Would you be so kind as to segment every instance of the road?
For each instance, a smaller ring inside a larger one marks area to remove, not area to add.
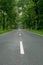
[[[18,29],[20,30],[15,30],[5,34],[0,35],[0,65],[43,65],[43,36],[41,36],[28,32],[24,31],[26,30],[22,30]]]

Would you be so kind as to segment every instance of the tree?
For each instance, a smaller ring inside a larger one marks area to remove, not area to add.
[[[3,27],[3,31],[6,27],[8,30],[8,26],[10,26],[10,28],[12,28],[12,24],[13,20],[17,19],[16,18],[16,14],[17,14],[15,10],[14,10],[16,5],[16,1],[14,0],[5,0],[1,1],[3,0],[0,1],[1,5],[0,3],[0,8],[3,13],[2,13],[3,25],[2,24]],[[4,13],[7,13],[7,21],[5,22],[6,15],[5,17]],[[10,20],[10,24],[9,22]],[[8,25],[9,23],[10,25]],[[9,21],[8,22],[8,20],[9,20]],[[5,25],[6,23],[6,26]]]

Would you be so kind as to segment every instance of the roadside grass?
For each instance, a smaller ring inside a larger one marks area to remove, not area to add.
[[[10,29],[6,30],[2,31],[4,30],[0,30],[0,34],[1,34],[12,31],[13,30]]]
[[[43,30],[37,30],[25,29],[28,31],[39,35],[43,36]]]

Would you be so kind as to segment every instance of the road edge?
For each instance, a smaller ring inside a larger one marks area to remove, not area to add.
[[[43,37],[43,35],[30,31],[26,30],[25,31],[38,35]]]

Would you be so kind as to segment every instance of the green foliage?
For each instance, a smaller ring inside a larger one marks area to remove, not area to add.
[[[38,29],[43,29],[43,0],[0,0],[0,29],[4,29],[2,30],[6,29],[11,28],[9,29],[16,28],[17,28],[19,22],[21,21],[23,25],[23,28]],[[18,15],[21,13],[22,11],[22,15]],[[23,8],[21,10],[18,8]],[[5,14],[6,14],[6,15],[5,16]]]
[[[12,28],[12,27],[15,22],[17,14],[16,3],[16,1],[14,0],[2,0],[4,1],[0,0],[0,9],[2,18],[0,17],[2,24],[3,31],[5,29]],[[6,12],[6,16],[5,14]]]
[[[23,12],[21,20],[23,23],[23,28],[27,28],[36,29],[43,29],[43,0],[25,0],[22,2],[22,4],[21,3],[20,2],[22,1],[19,2],[20,4],[19,3],[19,7],[21,5],[22,6],[22,5],[23,4],[23,6],[22,9],[23,7],[22,12]],[[26,4],[26,3],[27,3],[28,4]],[[25,3],[25,4],[24,4],[24,3]]]

